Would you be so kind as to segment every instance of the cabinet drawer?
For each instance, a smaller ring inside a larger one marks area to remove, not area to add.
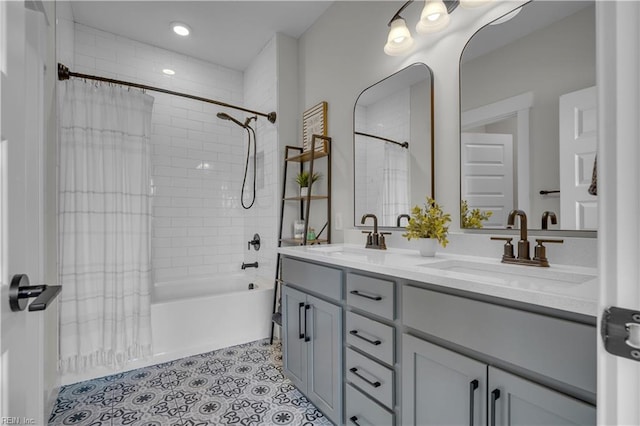
[[[347,312],[346,317],[346,339],[348,344],[358,348],[385,363],[393,366],[394,360],[394,328],[363,316],[351,312]]]
[[[347,303],[352,306],[382,317],[392,320],[394,319],[394,282],[365,276],[352,273],[347,273]]]
[[[346,424],[353,426],[360,425],[391,426],[395,426],[394,415],[386,410],[376,403],[362,394],[361,392],[349,384],[346,385]]]
[[[393,375],[393,371],[351,349],[347,349],[346,360],[346,374],[347,380],[355,385],[369,395],[388,407],[393,408],[393,392],[394,388]]]
[[[282,280],[285,282],[337,301],[342,300],[342,272],[341,270],[302,261],[286,257],[282,258]]]
[[[563,383],[571,385],[596,395],[596,327],[503,306],[438,292],[412,286],[403,286],[403,321],[405,325],[462,346],[505,361]]]

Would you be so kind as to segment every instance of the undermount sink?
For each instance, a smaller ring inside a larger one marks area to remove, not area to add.
[[[330,245],[326,246],[314,246],[309,248],[310,251],[332,256],[343,256],[362,257],[366,257],[371,254],[372,250],[368,249],[352,247],[340,246],[333,246]]]
[[[520,265],[508,265],[500,263],[486,263],[469,260],[459,260],[446,260],[441,262],[422,264],[421,266],[444,271],[470,275],[505,284],[515,281],[525,281],[533,285],[548,285],[552,284],[573,285],[582,284],[595,278],[596,275],[587,274],[562,270],[552,267],[536,267]]]

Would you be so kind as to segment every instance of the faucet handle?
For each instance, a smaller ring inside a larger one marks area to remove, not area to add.
[[[544,243],[557,243],[561,244],[565,241],[562,239],[536,239],[536,242],[541,245]]]
[[[503,262],[507,259],[514,259],[515,257],[513,252],[513,248],[514,248],[511,242],[514,239],[511,237],[490,237],[491,240],[505,241],[502,258]]]
[[[393,233],[389,232],[380,232],[379,235],[379,245],[380,249],[385,250],[387,249],[385,238],[384,236],[386,235],[390,235]]]
[[[373,246],[373,240],[372,231],[360,231],[364,234],[367,234],[367,239],[365,248],[369,248]]]
[[[542,243],[555,243],[562,244],[565,240],[547,239],[536,239],[537,244],[534,249],[534,256],[533,260],[537,262],[542,266],[548,267],[549,263],[546,254],[546,248]]]

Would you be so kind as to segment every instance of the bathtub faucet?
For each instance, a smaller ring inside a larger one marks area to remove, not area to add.
[[[247,268],[258,268],[258,261],[251,263],[242,263],[241,269],[244,270]]]

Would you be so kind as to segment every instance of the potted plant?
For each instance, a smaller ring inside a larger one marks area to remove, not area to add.
[[[476,229],[483,228],[483,224],[482,222],[487,220],[491,217],[493,212],[488,210],[483,213],[477,208],[469,210],[468,204],[466,200],[462,200],[460,213],[461,217],[461,227],[467,229]]]
[[[431,257],[435,255],[438,243],[444,247],[448,244],[447,236],[448,232],[448,223],[451,221],[450,214],[444,212],[439,204],[436,203],[434,199],[427,197],[424,207],[414,206],[411,212],[411,217],[406,228],[407,232],[402,236],[409,240],[417,238],[420,242],[420,251],[421,255]]]
[[[300,187],[300,196],[305,198],[308,194],[308,189],[311,183],[315,182],[321,178],[321,173],[313,173],[313,177],[309,175],[311,174],[307,171],[303,171],[298,173],[296,177],[296,182]]]

